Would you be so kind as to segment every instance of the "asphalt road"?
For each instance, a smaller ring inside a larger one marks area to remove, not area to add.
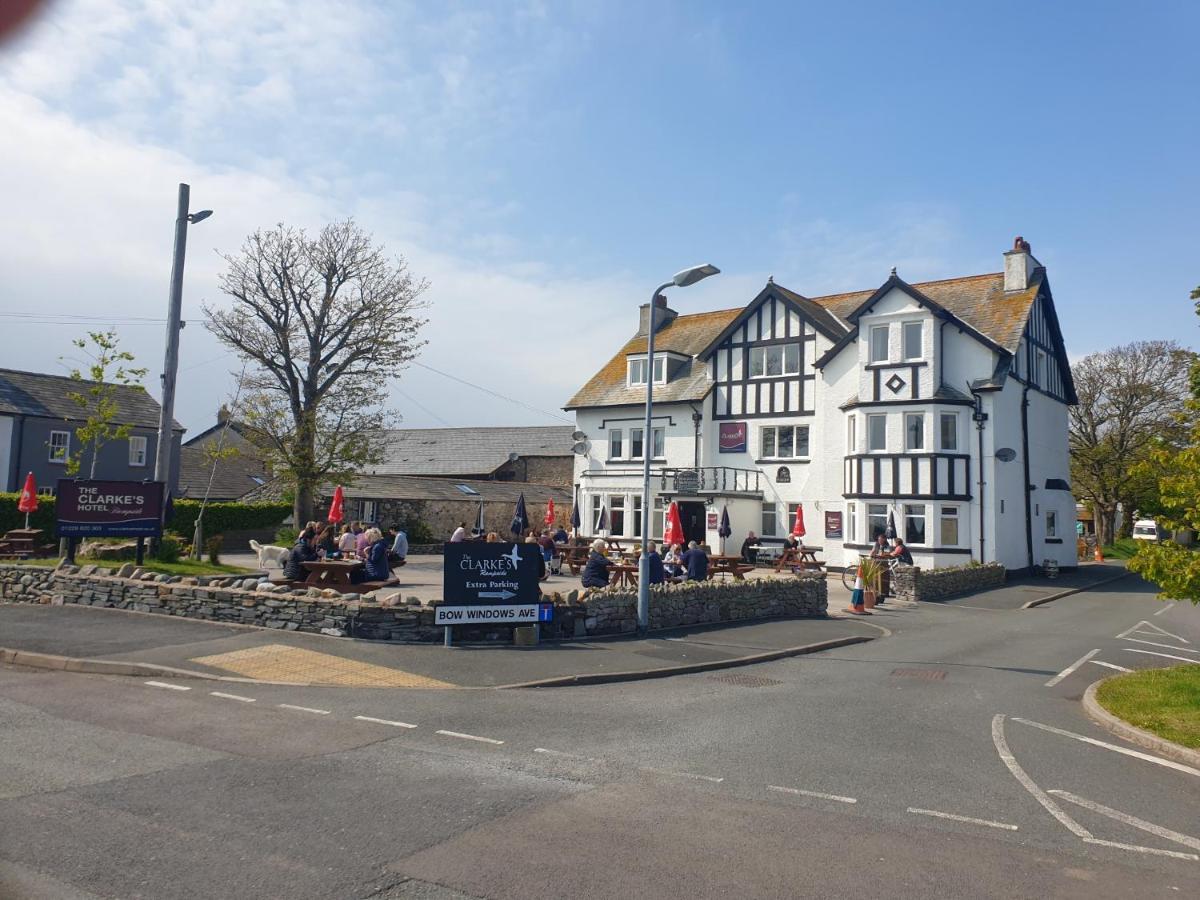
[[[1200,894],[1200,772],[1147,754],[1090,723],[1077,702],[1086,686],[1114,669],[1165,665],[1200,656],[1200,609],[1162,603],[1132,578],[1028,611],[957,604],[880,611],[872,621],[893,631],[887,639],[810,656],[721,672],[651,681],[553,690],[453,692],[162,682],[15,669],[0,670],[0,897],[292,898],[855,897],[1185,897]]]

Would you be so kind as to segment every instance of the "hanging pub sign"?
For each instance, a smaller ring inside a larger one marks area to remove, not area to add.
[[[684,469],[676,472],[674,476],[674,489],[676,493],[693,495],[698,493],[700,484],[699,479],[699,474],[696,470]]]
[[[719,424],[718,449],[719,453],[742,453],[747,451],[747,424],[743,422],[722,422]]]
[[[164,483],[149,481],[112,481],[59,479],[56,490],[56,537],[160,537],[162,530]]]
[[[791,483],[790,469],[787,466],[782,466],[777,469],[776,478],[776,483],[780,484]]]
[[[443,602],[436,607],[434,624],[440,626],[496,623],[505,624],[519,624],[539,621],[539,581],[541,548],[536,545],[493,542],[464,541],[444,544]]]
[[[843,539],[843,513],[840,511],[827,511],[825,514],[825,537],[828,539]]]

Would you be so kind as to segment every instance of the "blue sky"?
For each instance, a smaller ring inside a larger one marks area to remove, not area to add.
[[[1047,266],[1072,357],[1133,339],[1172,338],[1200,345],[1187,293],[1200,282],[1197,217],[1200,80],[1193,61],[1200,6],[1182,3],[933,4],[635,3],[412,4],[307,0],[62,0],[0,54],[0,173],[7,214],[0,225],[1,311],[36,310],[47,319],[0,318],[14,340],[3,364],[59,371],[86,316],[118,318],[128,343],[155,374],[161,367],[161,325],[166,293],[175,184],[190,181],[195,205],[217,210],[191,237],[184,313],[198,326],[200,300],[216,301],[217,250],[231,252],[251,229],[281,220],[314,228],[330,218],[352,215],[432,282],[424,363],[553,413],[634,328],[637,303],[675,269],[705,259],[725,273],[671,299],[684,312],[743,305],[769,276],[806,295],[877,286],[893,265],[911,282],[997,270],[1014,234],[1024,235]],[[414,367],[394,381],[393,402],[412,426],[550,422],[555,420]],[[201,327],[184,330],[179,417],[193,431],[204,428],[230,388],[232,361]]]

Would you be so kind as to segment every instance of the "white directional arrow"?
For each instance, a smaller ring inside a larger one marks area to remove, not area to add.
[[[489,598],[494,599],[507,600],[517,596],[515,593],[505,590],[500,591],[486,592],[479,592],[478,596],[481,598]]]

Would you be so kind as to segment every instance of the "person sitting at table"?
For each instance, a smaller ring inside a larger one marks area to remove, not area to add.
[[[499,534],[495,532],[489,532],[486,536],[485,543],[493,543],[500,542]]]
[[[755,549],[758,542],[758,538],[754,531],[750,530],[741,548],[741,556],[746,563],[753,565],[757,563],[757,549]]]
[[[875,559],[884,558],[890,555],[891,551],[888,545],[887,539],[884,533],[880,532],[876,537],[871,550],[870,557]]]
[[[306,528],[298,537],[283,568],[283,576],[290,581],[305,581],[309,573],[301,563],[317,561],[319,557],[316,548],[316,534]]]
[[[350,522],[342,526],[338,547],[343,556],[347,556],[353,553],[355,546],[355,537]]]
[[[664,583],[665,577],[663,560],[658,552],[657,544],[650,542],[647,549],[647,583],[650,585],[660,584]]]
[[[663,559],[665,569],[667,576],[675,580],[679,579],[683,574],[681,558],[681,544],[673,544],[669,548]]]
[[[386,582],[391,580],[392,573],[388,560],[388,545],[379,529],[372,527],[364,531],[366,546],[366,550],[363,557],[364,563],[363,567],[352,572],[350,580],[354,583],[361,583],[369,581],[377,581]]]
[[[683,553],[680,558],[687,571],[687,581],[705,581],[708,576],[708,556],[696,541],[691,541],[688,546],[688,550]]]
[[[886,554],[889,557],[897,560],[902,564],[908,566],[913,566],[913,557],[901,538],[898,536],[895,540],[894,547],[890,553]]]
[[[323,553],[324,557],[329,558],[335,558],[339,551],[338,543],[335,537],[335,526],[328,524],[319,530],[316,547],[319,553]]]
[[[406,560],[409,550],[409,542],[405,531],[398,524],[393,527],[394,537],[389,555],[389,561],[396,567],[402,566],[406,564]]]
[[[567,543],[569,538],[568,534],[560,524],[554,533],[553,536],[555,542],[559,544],[563,544]]]
[[[592,543],[590,552],[581,577],[581,583],[584,588],[603,588],[608,586],[609,582],[611,562],[603,555],[607,543],[602,539],[597,539]]]
[[[460,522],[450,537],[450,542],[454,543],[465,542],[467,533],[465,522]]]
[[[548,578],[550,574],[544,554],[537,538],[531,535],[525,539],[525,543],[536,548],[539,565],[539,574],[538,578],[539,582],[544,581]]]

